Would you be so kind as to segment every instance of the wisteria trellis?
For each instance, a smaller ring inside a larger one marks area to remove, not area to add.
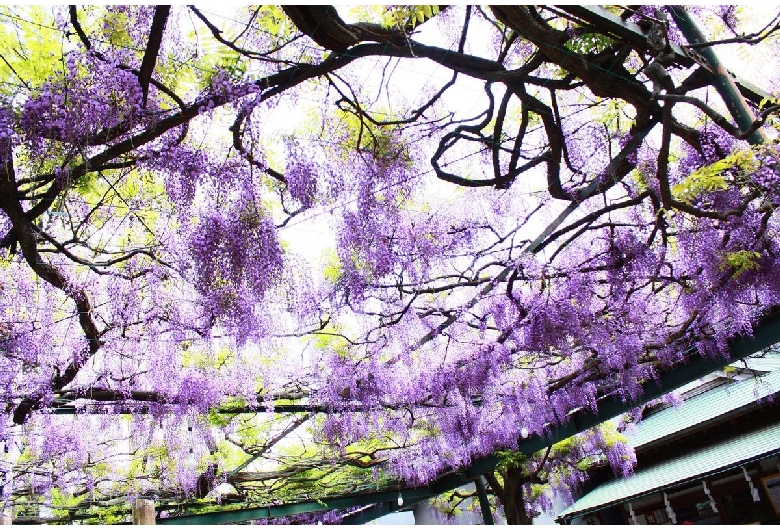
[[[714,69],[684,37],[666,10],[612,8],[604,12],[636,29],[637,39],[584,19],[575,9],[521,6],[359,9],[349,24],[330,6],[241,9],[223,32],[216,16],[196,8],[108,7],[2,10],[4,79],[0,93],[0,327],[2,412],[0,438],[9,450],[3,469],[3,501],[14,504],[65,496],[71,502],[122,495],[205,496],[217,480],[233,481],[243,499],[273,494],[298,464],[320,488],[334,462],[347,463],[378,483],[392,476],[416,486],[496,451],[516,448],[521,432],[534,435],[608,396],[633,398],[655,371],[682,363],[691,345],[709,357],[723,354],[729,339],[745,333],[778,302],[776,101],[747,101],[755,120],[750,131],[734,124],[713,86]],[[733,6],[690,10],[711,39],[775,54],[777,19],[762,27]],[[298,415],[259,427],[212,410],[227,403],[274,406],[292,400],[330,414]],[[227,474],[241,456],[264,454],[297,428],[308,428],[300,454],[287,446],[277,475]],[[594,430],[580,440],[578,458],[604,451],[617,472],[629,471],[631,450]],[[89,408],[99,392],[130,408],[141,394],[151,413],[127,420]],[[333,247],[319,262],[290,233],[293,226],[326,231]],[[447,72],[446,81],[432,77],[412,95],[402,70],[435,66]],[[49,414],[63,395],[77,396],[85,413],[68,418]],[[295,135],[278,133],[287,108],[309,110]],[[465,78],[484,83],[468,102],[452,98]],[[569,204],[573,213],[525,252],[524,248]],[[562,473],[555,490],[568,492],[584,479],[583,473]],[[54,63],[31,66],[21,47]],[[36,45],[23,32],[33,26],[45,37]],[[769,141],[755,146],[744,140],[758,130]],[[427,45],[425,27],[435,27],[437,42]]]

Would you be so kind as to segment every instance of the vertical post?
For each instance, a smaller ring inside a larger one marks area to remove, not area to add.
[[[134,525],[155,525],[155,508],[154,501],[146,499],[136,499],[132,509],[132,520]]]
[[[633,506],[631,502],[629,502],[628,505],[631,522],[632,525],[637,525],[639,524],[633,508]]]
[[[13,523],[12,509],[9,507],[3,507],[0,513],[0,525],[12,525]]]
[[[666,492],[663,493],[663,498],[666,509],[667,515],[674,526],[677,524],[676,514],[670,503]]]
[[[711,508],[715,514],[719,512],[715,500],[710,490],[707,485],[706,481],[703,480],[702,483],[703,489],[709,500]]]
[[[715,87],[723,99],[738,126],[743,132],[749,129],[755,120],[754,115],[739,91],[734,81],[711,47],[707,46],[698,49],[712,69],[713,82]],[[672,16],[681,32],[690,44],[702,44],[708,41],[684,6],[669,6]],[[766,142],[766,137],[762,131],[758,130],[750,134],[747,139],[752,145],[758,145]]]
[[[475,481],[476,490],[478,495],[479,502],[484,524],[487,525],[495,525],[494,521],[485,486],[484,487],[483,477],[479,476]]]

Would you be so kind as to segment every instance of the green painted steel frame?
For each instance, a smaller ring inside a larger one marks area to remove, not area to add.
[[[747,106],[739,89],[732,76],[727,71],[711,47],[707,46],[700,48],[700,52],[707,61],[713,71],[709,72],[711,81],[723,99],[739,128],[743,131],[749,130],[754,125],[755,117]],[[671,5],[669,9],[678,27],[688,41],[692,44],[701,44],[708,41],[684,7]],[[747,140],[752,144],[757,145],[765,142],[766,138],[759,129],[747,136]]]
[[[173,518],[156,519],[156,524],[220,524],[233,523],[256,519],[261,519],[327,511],[337,509],[343,509],[374,504],[381,504],[376,509],[372,508],[372,514],[376,517],[399,510],[398,499],[399,493],[403,494],[404,504],[410,505],[439,494],[431,492],[429,488],[422,487],[363,494],[355,497],[342,497],[305,502],[276,505],[264,507],[230,510],[201,514],[184,515]],[[354,523],[361,514],[355,514]]]
[[[632,22],[624,20],[600,6],[572,5],[558,6],[559,9],[587,23],[598,24],[600,29],[606,29],[627,42],[642,47],[646,45],[646,36],[640,28]],[[756,104],[760,104],[763,100],[774,97],[746,80],[741,79],[737,76],[724,70],[723,72],[733,78],[740,94]],[[670,42],[670,46],[675,56],[675,60],[685,66],[693,66],[694,62],[688,55],[684,49],[676,44]],[[702,53],[709,62],[715,60],[715,64],[719,64],[710,48],[702,48]],[[688,28],[696,25],[689,17],[684,24]],[[673,10],[673,17],[677,20]],[[727,105],[732,108],[728,100]]]

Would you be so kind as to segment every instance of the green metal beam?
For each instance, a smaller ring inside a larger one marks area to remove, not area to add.
[[[389,503],[381,503],[354,514],[347,515],[342,521],[342,524],[347,525],[362,525],[394,512],[395,508]]]
[[[755,123],[755,116],[747,105],[734,80],[719,59],[711,46],[698,48],[700,52],[711,68],[710,75],[714,86],[726,104],[729,111],[737,124],[742,131],[747,131]],[[681,6],[670,6],[669,9],[678,27],[690,44],[701,44],[706,43],[707,39],[685,8]],[[761,144],[766,141],[766,137],[760,130],[756,130],[747,137],[748,141],[755,145]]]
[[[380,503],[388,505],[389,513],[401,509],[397,502],[399,493],[403,496],[404,504],[412,504],[436,495],[426,487],[387,491],[334,498],[317,501],[293,503],[251,508],[187,515],[160,519],[156,520],[157,524],[220,524],[233,523],[257,519],[261,519],[327,511],[336,509],[340,510]]]
[[[622,41],[630,44],[636,48],[647,49],[647,36],[637,24],[628,20],[624,20],[619,16],[599,6],[590,5],[565,5],[567,6],[556,6],[561,10],[568,13],[585,22],[602,32],[606,31],[617,37]],[[681,47],[674,43],[670,43],[671,50],[675,55],[677,62],[688,68],[696,63],[689,57]]]
[[[176,405],[176,403],[156,404],[153,411],[151,407],[134,403],[129,405],[121,402],[90,402],[83,405],[65,404],[53,404],[51,409],[41,411],[46,414],[63,415],[88,414],[144,414],[159,413],[161,406]],[[366,412],[366,408],[358,404],[335,409],[325,406],[302,404],[261,405],[254,407],[220,407],[215,410],[221,414],[240,414],[263,413],[286,414],[302,413],[325,414],[337,414],[355,412]],[[480,399],[473,399],[473,405],[480,405]],[[427,406],[423,404],[417,406],[422,408]]]
[[[552,428],[548,434],[543,437],[532,437],[519,443],[518,451],[531,454],[621,414],[631,409],[644,404],[692,381],[705,376],[727,365],[780,342],[780,311],[765,318],[755,329],[753,337],[739,337],[730,341],[730,356],[715,359],[702,356],[694,349],[687,351],[688,363],[660,374],[657,381],[653,380],[645,382],[642,386],[641,397],[635,401],[612,398],[599,402],[597,412],[585,411],[572,415],[568,423]],[[442,493],[461,486],[494,469],[499,460],[494,455],[480,460],[464,471],[444,477],[433,483],[428,487]]]
[[[630,21],[623,20],[618,16],[599,6],[568,5],[566,6],[558,6],[559,9],[568,13],[585,22],[597,27],[602,30],[606,30],[622,40],[636,47],[647,48],[647,41],[645,33],[637,25]],[[723,71],[735,80],[737,89],[746,98],[757,105],[767,98],[774,98],[771,94],[762,90],[751,83],[738,77],[732,73],[726,72],[724,67]],[[669,44],[675,56],[675,62],[687,67],[693,66],[695,63],[683,48],[673,43]],[[701,53],[710,61],[705,52]],[[709,47],[702,50],[711,50]],[[693,41],[686,35],[689,41]]]
[[[152,409],[146,406],[134,404],[130,406],[119,402],[108,402],[98,403],[90,402],[81,406],[70,404],[54,404],[52,410],[43,412],[57,415],[94,414],[110,413],[115,414],[152,414]],[[335,411],[323,407],[301,404],[286,404],[282,405],[260,405],[256,407],[225,407],[217,409],[218,413],[225,414],[275,413],[283,414],[302,413],[331,413]],[[363,412],[363,408],[355,407],[354,412]],[[159,405],[155,405],[155,412],[159,411]]]
[[[411,511],[410,503],[405,503],[401,510],[395,503],[387,503],[379,504],[353,514],[344,517],[341,524],[346,525],[362,525],[389,514],[401,511]],[[417,501],[418,502],[426,499],[422,499]]]

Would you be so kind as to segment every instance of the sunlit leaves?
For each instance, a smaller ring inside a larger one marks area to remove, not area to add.
[[[615,41],[609,37],[599,33],[585,32],[566,41],[565,46],[569,49],[577,53],[584,54],[597,54],[614,45]]]
[[[382,25],[387,28],[397,28],[404,29],[413,28],[438,14],[440,10],[439,5],[417,5],[413,6],[393,6],[386,9],[382,16]]]
[[[125,47],[129,47],[133,45],[133,41],[129,34],[130,24],[133,23],[127,12],[121,11],[111,11],[103,14],[103,29],[106,38],[109,43],[115,46]]]
[[[724,255],[723,263],[721,265],[721,269],[733,271],[732,276],[737,279],[740,275],[749,270],[755,270],[760,268],[758,261],[761,257],[761,253],[753,251],[742,250],[740,251],[729,252]]]
[[[0,93],[10,100],[16,99],[17,104],[23,101],[22,94],[29,94],[28,89],[34,91],[39,89],[43,83],[61,72],[63,66],[60,59],[66,45],[62,38],[62,34],[55,28],[51,12],[41,6],[15,7],[5,6],[0,8],[0,18],[4,23],[0,25]]]
[[[406,147],[400,140],[397,126],[378,126],[366,120],[351,112],[338,110],[335,117],[341,127],[346,130],[346,137],[339,147],[344,154],[356,151],[365,151],[377,160],[392,163],[398,160],[409,160],[405,152]],[[380,112],[379,115],[389,120],[392,115]]]
[[[689,202],[707,193],[720,190],[724,190],[734,183],[733,178],[726,174],[728,170],[736,170],[744,172],[750,170],[755,164],[752,152],[748,150],[739,150],[721,160],[693,171],[687,178],[672,186],[672,193],[678,200]]]

